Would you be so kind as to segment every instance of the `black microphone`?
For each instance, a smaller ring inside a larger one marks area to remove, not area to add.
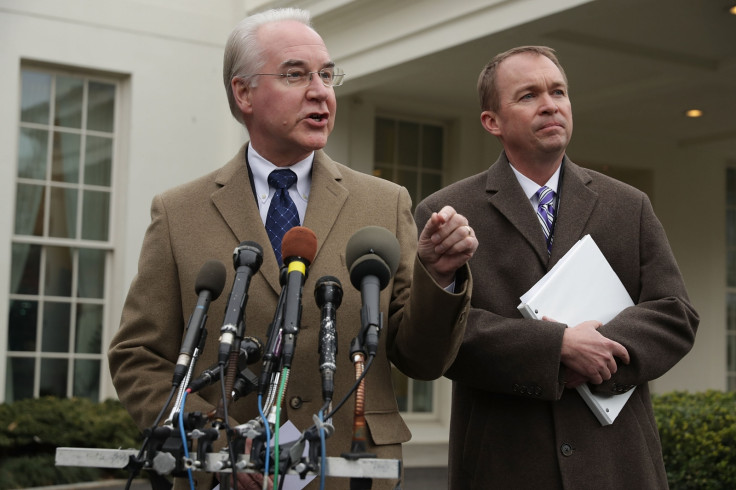
[[[289,368],[294,355],[296,336],[299,332],[302,306],[301,298],[308,267],[314,259],[317,249],[317,239],[313,231],[305,227],[297,226],[288,230],[284,235],[282,242],[282,253],[283,261],[287,266],[287,289],[284,307],[282,334],[282,366]]]
[[[349,240],[346,247],[346,263],[350,273],[351,282],[355,288],[361,291],[362,304],[361,315],[362,326],[361,331],[364,341],[365,348],[368,355],[375,355],[378,348],[378,338],[382,325],[383,316],[380,310],[380,291],[386,287],[396,271],[400,260],[400,246],[394,234],[384,228],[376,226],[367,226],[357,231]]]
[[[286,297],[287,287],[287,266],[282,266],[280,270],[280,284],[282,288],[278,301],[273,320],[269,326],[267,333],[266,347],[263,356],[263,365],[259,379],[258,386],[258,395],[264,395],[270,383],[270,379],[274,366],[275,362],[280,356],[280,351],[283,319],[284,305]]]
[[[322,392],[324,401],[331,400],[334,392],[334,374],[337,368],[336,360],[338,345],[337,341],[336,312],[341,303],[343,292],[339,279],[333,276],[324,276],[317,281],[314,292],[316,302],[321,311],[321,319],[318,352],[320,356],[320,370],[322,377]]]
[[[263,253],[261,246],[254,242],[247,241],[242,243],[233,251],[233,263],[236,273],[232,289],[229,297],[221,332],[219,354],[218,359],[219,363],[225,363],[227,359],[236,335],[241,336],[243,332],[238,332],[238,325],[242,320],[247,299],[247,292],[251,278],[258,270],[262,263]]]
[[[188,371],[194,350],[199,343],[207,318],[207,312],[211,301],[216,300],[223,290],[226,278],[226,268],[219,260],[210,260],[203,265],[199,272],[195,282],[195,291],[198,295],[197,304],[189,319],[185,336],[182,342],[180,351],[175,368],[172,382],[173,386],[178,386]]]
[[[253,364],[259,361],[263,354],[263,345],[257,338],[248,336],[243,339],[240,344],[240,350],[238,358],[238,372],[246,369],[248,365]],[[189,384],[188,388],[193,393],[219,380],[222,375],[222,370],[228,368],[227,364],[224,365],[216,364],[200,373],[200,375]]]

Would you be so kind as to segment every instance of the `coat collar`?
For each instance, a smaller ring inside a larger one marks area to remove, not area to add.
[[[281,290],[279,279],[279,268],[275,257],[271,249],[269,239],[261,220],[247,168],[245,154],[248,145],[244,145],[236,155],[217,173],[215,181],[219,188],[211,194],[212,202],[239,242],[252,241],[262,245],[264,252],[263,263],[258,273],[262,274],[276,292]],[[304,226],[314,231],[318,242],[317,257],[322,244],[334,226],[338,216],[348,196],[348,190],[341,184],[342,176],[337,164],[328,157],[321,149],[315,153],[312,169],[312,180]]]
[[[564,174],[562,178],[560,200],[551,255],[547,253],[545,240],[535,213],[511,168],[505,153],[503,151],[498,159],[487,171],[486,193],[489,204],[498,209],[532,246],[540,261],[550,268],[583,236],[583,232],[598,199],[597,193],[588,187],[593,177],[564,156]]]

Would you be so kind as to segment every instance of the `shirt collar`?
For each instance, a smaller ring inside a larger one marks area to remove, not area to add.
[[[535,182],[524,175],[515,168],[511,162],[509,162],[512,169],[527,198],[533,201],[533,199],[540,188],[540,185]],[[547,182],[545,186],[552,189],[556,195],[558,188],[561,164]]]
[[[248,153],[248,161],[253,177],[255,190],[257,199],[262,203],[266,201],[271,190],[267,180],[270,173],[274,170],[281,168],[274,165],[263,157],[249,144],[247,149]],[[298,179],[296,184],[299,195],[305,202],[308,200],[311,184],[311,172],[314,156],[314,151],[308,157],[288,167],[296,174]]]

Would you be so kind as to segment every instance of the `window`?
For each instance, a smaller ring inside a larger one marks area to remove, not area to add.
[[[380,177],[397,183],[407,188],[414,204],[441,188],[442,178],[445,128],[440,124],[385,117],[378,117],[375,123],[374,174]],[[419,381],[408,378],[393,367],[392,376],[395,394],[401,411],[407,413],[420,414],[432,414],[437,408],[437,392],[434,382]]]
[[[106,282],[112,250],[110,232],[115,131],[116,82],[78,74],[23,67],[21,71],[21,95],[16,183],[15,223],[12,238],[12,256],[4,398],[6,402],[37,396],[85,397],[98,402],[103,368],[102,340],[107,308]]]
[[[726,242],[727,264],[726,273],[727,279],[726,306],[727,310],[726,314],[727,324],[726,330],[727,340],[727,390],[736,392],[736,168],[728,168],[726,178],[727,185],[726,194]]]
[[[377,117],[375,125],[375,144],[374,151],[375,159],[374,174],[385,179],[395,182],[407,188],[414,204],[441,188],[442,182],[444,138],[445,129],[441,124]]]

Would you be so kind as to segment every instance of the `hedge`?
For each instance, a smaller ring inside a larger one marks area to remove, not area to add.
[[[54,456],[56,447],[121,448],[138,448],[142,442],[139,431],[120,403],[112,400],[94,403],[86,399],[62,399],[48,397],[36,399],[28,399],[9,404],[0,404],[0,490],[127,477],[127,472],[120,470],[66,467],[55,467]],[[665,465],[671,490],[723,490],[736,488],[736,392],[707,391],[699,393],[676,392],[653,396],[653,404],[662,442]]]

